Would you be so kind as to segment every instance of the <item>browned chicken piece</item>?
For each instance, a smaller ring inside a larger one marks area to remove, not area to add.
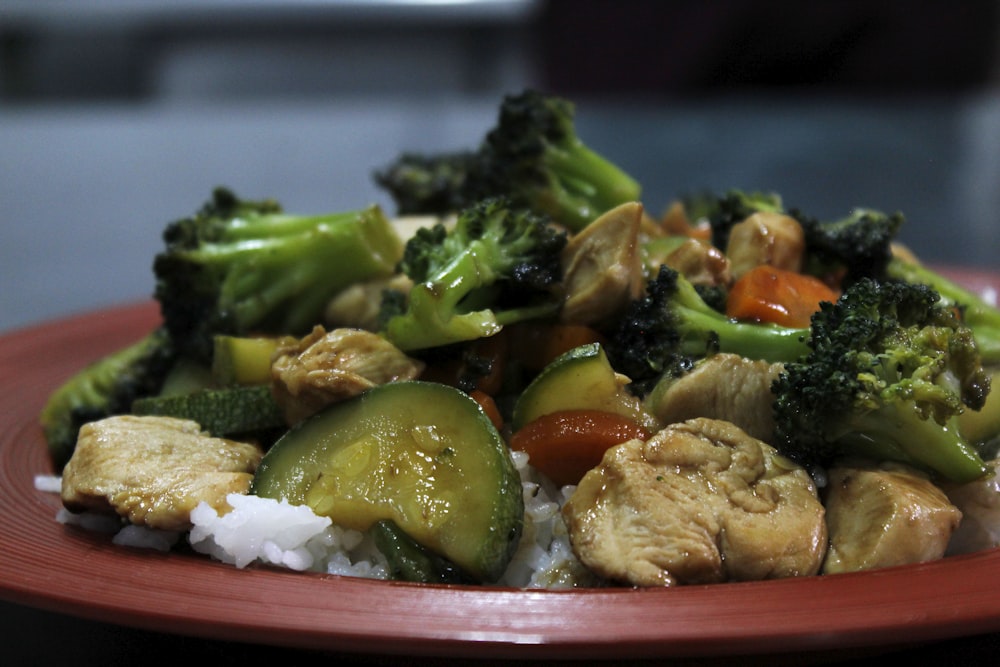
[[[732,227],[725,253],[729,259],[733,278],[737,279],[748,271],[759,265],[769,265],[781,269],[797,272],[801,270],[805,245],[804,234],[800,223],[790,216],[771,212],[757,212]]]
[[[715,418],[733,423],[751,436],[767,442],[771,440],[774,430],[771,385],[784,366],[727,353],[719,353],[699,361],[690,372],[676,379],[663,381],[646,397],[645,408],[664,425],[698,417]]]
[[[756,580],[817,574],[827,545],[824,511],[812,479],[805,470],[777,454],[776,450],[725,421],[697,419],[666,427],[647,441],[632,440],[609,449],[600,465],[587,473],[565,505],[563,511],[574,552],[586,566],[605,579],[637,586],[662,586]]]
[[[229,510],[225,497],[231,493],[246,493],[264,452],[256,445],[213,437],[203,433],[200,426],[192,421],[168,417],[123,415],[111,417],[83,425],[73,455],[63,470],[61,495],[64,506],[74,512],[116,513],[136,525],[171,531],[185,531],[191,528],[190,513],[199,503],[206,502],[220,514]]]
[[[713,246],[692,238],[684,241],[664,258],[663,263],[686,277],[691,284],[713,286],[728,286],[732,281],[729,261],[725,254]]]
[[[824,492],[830,542],[822,573],[827,574],[857,571],[936,560],[943,556],[952,535],[961,520],[961,512],[948,500],[947,496],[924,475],[901,465],[870,466],[862,464],[837,466],[828,471],[828,484]]]
[[[565,322],[576,324],[596,324],[615,314],[630,300],[640,296],[643,284],[639,234],[643,213],[643,205],[633,202],[621,205],[607,212],[591,223],[582,231],[572,236],[562,254],[564,276],[565,298],[560,317]]]
[[[277,350],[272,361],[272,390],[289,424],[295,424],[326,406],[347,399],[377,385],[397,381],[412,380],[419,376],[425,366],[423,362],[409,357],[384,338],[374,333],[358,329],[340,328],[328,332],[322,327],[315,327],[310,334],[299,340],[292,339]]]
[[[324,314],[324,321],[329,328],[357,328],[375,332],[378,327],[378,318],[382,300],[382,293],[388,289],[401,291],[407,293],[412,286],[412,280],[403,274],[399,274],[389,277],[351,285],[333,297],[327,305]]]

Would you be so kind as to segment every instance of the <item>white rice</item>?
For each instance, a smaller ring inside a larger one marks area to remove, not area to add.
[[[205,503],[199,504],[190,514],[194,526],[187,538],[193,548],[218,560],[243,568],[255,562],[301,571],[323,571],[331,573],[385,579],[389,575],[385,562],[361,532],[334,526],[328,517],[316,516],[309,507],[293,505],[288,502],[248,495],[231,494],[226,498],[233,510],[221,515]]]
[[[388,579],[389,571],[385,557],[375,548],[372,539],[363,533],[333,525],[329,518],[318,516],[308,507],[251,495],[232,494],[226,497],[232,510],[220,515],[206,503],[199,504],[191,513],[192,529],[185,537],[195,551],[238,568],[244,568],[254,563],[290,569],[376,579]],[[513,461],[521,477],[525,509],[523,534],[507,570],[497,583],[503,586],[526,588],[561,588],[599,585],[576,558],[571,549],[560,509],[574,487],[558,488],[529,465],[527,454],[513,451]],[[123,524],[118,517],[88,513],[76,514],[60,508],[57,521],[111,534],[115,544],[168,551],[182,538],[182,534]],[[38,476],[35,481],[36,489],[58,493],[61,485],[58,477]]]
[[[560,489],[529,465],[527,453],[513,452],[514,463],[522,479],[525,509],[523,533],[518,547],[506,571],[499,581],[500,585],[525,588],[568,588],[578,586],[592,586],[598,583],[577,559],[570,546],[568,535],[560,509],[575,487],[567,486]]]
[[[164,552],[168,551],[181,540],[182,533],[171,531],[157,530],[135,525],[125,525],[115,535],[112,540],[116,545],[153,549]]]
[[[77,526],[90,531],[112,534],[118,533],[122,528],[122,522],[119,517],[96,513],[89,512],[79,513],[74,513],[70,512],[64,508],[60,508],[56,516],[56,520],[64,524]]]
[[[309,508],[271,499],[233,494],[227,499],[233,510],[220,516],[203,502],[190,514],[194,527],[187,538],[195,550],[240,568],[255,562],[303,571],[315,571],[366,578],[385,579],[389,576],[386,560],[363,533],[334,526],[329,518],[316,516]],[[514,462],[521,476],[525,505],[525,520],[523,536],[507,570],[498,583],[505,586],[524,587],[568,587],[589,581],[586,572],[573,555],[559,510],[571,487],[559,491],[529,467],[526,454],[514,452]]]
[[[53,475],[36,475],[34,478],[34,485],[37,490],[50,493],[61,493],[61,477]]]

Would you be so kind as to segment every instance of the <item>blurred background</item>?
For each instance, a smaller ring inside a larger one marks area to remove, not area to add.
[[[291,212],[310,213],[390,203],[370,175],[405,150],[437,151],[474,146],[493,123],[501,96],[530,86],[567,97],[577,104],[577,128],[584,141],[642,181],[645,206],[657,213],[677,194],[707,188],[768,189],[782,193],[785,203],[821,217],[841,216],[857,205],[904,212],[909,220],[901,238],[929,262],[998,269],[1000,186],[1000,0],[883,2],[719,0],[0,0],[0,331],[63,315],[149,297],[153,288],[151,265],[165,222],[195,212],[218,184],[251,198],[274,196]]]

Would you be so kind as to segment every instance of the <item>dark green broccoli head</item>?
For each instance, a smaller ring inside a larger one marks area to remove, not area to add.
[[[247,200],[237,197],[230,189],[220,187],[213,190],[211,198],[192,216],[173,221],[165,227],[162,236],[168,251],[181,250],[198,250],[203,244],[224,242],[237,237],[232,221],[280,214],[282,210],[280,204],[273,199],[255,200]]]
[[[399,268],[416,283],[408,295],[407,312],[387,319],[385,330],[388,338],[403,350],[435,347],[492,335],[503,325],[553,312],[558,308],[559,296],[553,290],[562,277],[561,254],[566,242],[566,234],[552,225],[547,218],[523,209],[512,208],[506,198],[485,199],[461,212],[453,228],[438,225],[420,230],[407,242]],[[396,299],[385,304],[395,313],[400,308]]]
[[[428,279],[443,269],[454,257],[457,253],[457,247],[450,237],[447,228],[442,222],[429,227],[421,227],[407,240],[401,261],[398,268],[401,272],[416,282],[421,282]]]
[[[574,118],[575,108],[569,101],[531,90],[504,98],[500,106],[497,122],[475,150],[438,154],[405,153],[387,167],[375,173],[375,182],[391,194],[400,213],[449,214],[469,207],[483,199],[501,197],[509,199],[515,207],[532,209],[575,231],[616,206],[639,198],[640,188],[637,182],[620,168],[584,144],[577,133]]]
[[[575,107],[566,100],[529,90],[520,94],[505,97],[501,105],[497,124],[487,135],[480,149],[481,164],[469,181],[469,200],[492,196],[507,196],[518,206],[524,206],[551,216],[554,220],[576,231],[615,206],[639,199],[640,187],[627,173],[585,145],[577,134],[574,119]]]
[[[845,286],[861,278],[885,279],[887,266],[892,257],[892,244],[905,220],[901,213],[887,214],[875,210],[858,208],[840,220],[823,222],[794,210],[790,214],[799,221],[803,229],[806,251],[804,272],[821,277],[834,276]]]
[[[983,295],[965,288],[933,269],[918,263],[895,256],[887,262],[886,271],[889,278],[927,285],[940,294],[944,304],[960,313],[961,319],[972,331],[984,364],[991,365],[1000,364],[1000,310]]]
[[[480,156],[474,151],[461,151],[452,153],[434,154],[403,153],[395,162],[374,174],[376,184],[388,191],[396,204],[398,213],[402,215],[417,214],[444,214],[460,210],[468,204],[466,191],[469,174],[479,167]]]
[[[552,225],[546,217],[524,210],[514,209],[506,198],[490,198],[479,202],[462,212],[451,229],[442,224],[421,228],[407,242],[399,269],[415,282],[432,281],[459,257],[474,250],[480,258],[487,259],[485,267],[495,273],[498,281],[507,286],[520,286],[532,289],[544,289],[561,279],[561,268],[559,257],[567,241],[567,235]]]
[[[153,269],[157,279],[155,295],[161,305],[166,327],[183,348],[189,348],[196,356],[207,359],[210,354],[212,333],[234,333],[242,329],[235,309],[227,307],[224,294],[230,263],[220,253],[217,261],[210,249],[226,247],[233,242],[230,237],[236,225],[235,221],[280,214],[280,205],[270,200],[254,202],[239,199],[228,189],[216,188],[211,199],[192,216],[169,223],[163,231],[165,250],[155,257]]]
[[[844,454],[907,463],[957,481],[975,479],[986,469],[974,450],[962,439],[953,422],[962,409],[981,409],[989,390],[989,376],[982,367],[972,335],[951,310],[940,305],[938,293],[926,286],[900,282],[881,282],[863,278],[849,287],[835,304],[825,303],[813,318],[810,339],[811,352],[805,359],[787,364],[772,388],[775,395],[775,443],[783,453],[807,465],[827,465]]]

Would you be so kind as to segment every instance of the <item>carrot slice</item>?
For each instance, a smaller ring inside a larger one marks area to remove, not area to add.
[[[493,397],[480,389],[475,389],[468,394],[478,403],[497,429],[500,430],[503,428],[504,421],[497,405]]]
[[[607,449],[634,438],[647,439],[650,435],[645,428],[633,420],[618,414],[599,410],[581,409],[559,411],[538,417],[514,433],[511,439],[511,449],[526,452],[532,465],[560,486],[578,483],[585,473],[598,465]]]
[[[727,316],[740,320],[750,320],[792,327],[809,327],[811,315],[819,309],[819,304],[824,301],[833,302],[838,298],[838,293],[816,277],[760,264],[741,276],[733,285],[729,292],[726,309]]]

